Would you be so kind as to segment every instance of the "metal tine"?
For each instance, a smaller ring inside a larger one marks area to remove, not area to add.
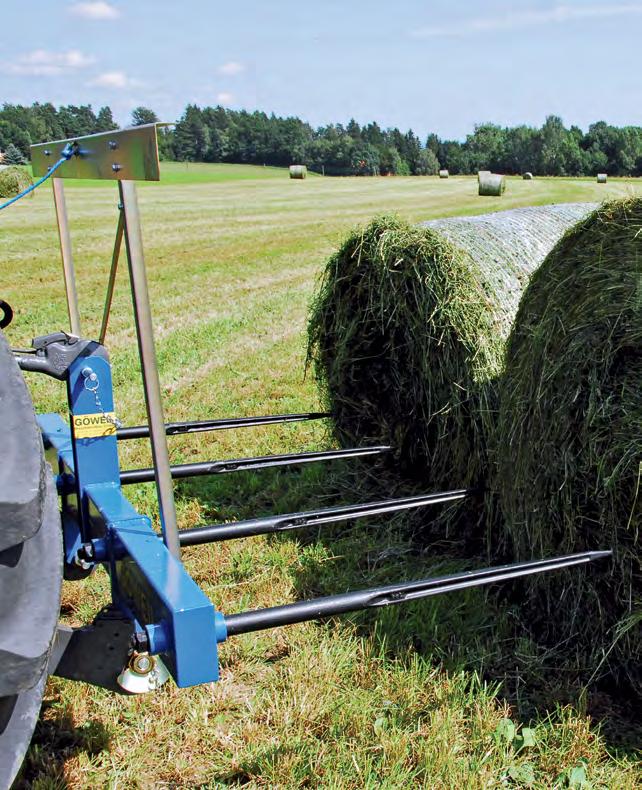
[[[322,526],[348,520],[396,512],[464,499],[476,492],[472,489],[460,489],[449,491],[385,500],[362,504],[332,507],[304,512],[286,514],[223,524],[219,524],[183,530],[179,534],[181,546],[192,546],[243,538],[264,534],[278,533],[313,526]]]
[[[612,551],[593,551],[547,559],[524,562],[450,575],[396,584],[304,601],[282,606],[243,612],[224,617],[228,636],[235,635],[317,619],[359,610],[382,607],[463,589],[486,585],[502,581],[588,563],[611,556]]]
[[[224,419],[216,419],[200,421],[166,423],[165,430],[167,435],[175,435],[250,427],[317,420],[329,417],[330,413],[320,412],[310,412],[279,415],[271,415],[255,417],[247,417]],[[117,430],[117,439],[122,440],[145,438],[149,437],[149,425],[123,427]]]
[[[375,446],[371,447],[297,453],[235,459],[220,461],[175,465],[170,467],[171,475],[174,479],[227,473],[239,471],[305,464],[314,462],[380,455],[391,451],[391,446]],[[151,468],[141,469],[128,470],[121,472],[120,481],[122,485],[155,481],[155,470]]]

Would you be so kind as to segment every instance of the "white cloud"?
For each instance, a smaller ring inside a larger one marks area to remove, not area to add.
[[[221,92],[216,95],[216,99],[218,103],[222,105],[225,104],[230,104],[234,99],[233,93],[225,92]]]
[[[218,71],[221,74],[227,76],[236,76],[240,74],[245,71],[245,66],[241,63],[234,61],[229,61],[219,66]]]
[[[449,37],[518,29],[550,24],[561,24],[578,20],[595,19],[638,15],[642,15],[642,3],[616,3],[596,5],[573,6],[560,4],[545,10],[540,10],[509,12],[501,16],[466,19],[444,26],[428,26],[412,31],[411,36],[418,38]]]
[[[100,74],[87,83],[91,86],[120,90],[132,87],[137,87],[141,85],[139,81],[129,77],[125,72],[119,71],[111,71]]]
[[[39,49],[20,56],[12,63],[4,64],[0,67],[5,73],[21,76],[57,76],[68,72],[86,67],[95,62],[94,58],[86,55],[78,50],[69,50],[65,52],[55,52]]]
[[[69,7],[70,13],[85,18],[95,20],[114,20],[120,16],[120,11],[115,7],[109,3],[102,0],[96,0],[88,2],[79,2],[75,3]]]

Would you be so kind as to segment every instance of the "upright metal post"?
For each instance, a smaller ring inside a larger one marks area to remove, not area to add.
[[[63,267],[67,303],[71,332],[80,337],[81,331],[80,319],[70,236],[64,191],[62,179],[53,177],[53,192]]]
[[[112,260],[105,301],[102,323],[99,338],[99,343],[103,346],[105,341],[113,298],[114,291],[120,253],[124,231],[124,224],[122,204],[119,207],[119,215],[117,228],[112,257]]]
[[[165,545],[173,556],[180,557],[180,547],[171,474],[154,341],[148,287],[144,260],[139,211],[134,181],[118,181],[124,221],[124,233],[143,382],[150,433],[150,438],[163,534]]]

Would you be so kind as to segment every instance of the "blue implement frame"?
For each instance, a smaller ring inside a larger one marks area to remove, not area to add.
[[[124,614],[134,622],[136,630],[146,632],[150,653],[161,656],[178,686],[184,687],[218,680],[217,643],[226,639],[225,620],[189,575],[180,560],[170,553],[148,517],[138,513],[122,492],[115,426],[109,420],[114,410],[111,367],[101,346],[96,346],[96,352],[80,357],[71,364],[67,381],[70,425],[57,414],[40,415],[39,420],[46,449],[55,455],[61,499],[66,562],[72,565],[82,545],[92,544],[96,562],[103,562],[110,572],[112,600]],[[90,431],[97,435],[81,437],[83,424],[90,424]]]

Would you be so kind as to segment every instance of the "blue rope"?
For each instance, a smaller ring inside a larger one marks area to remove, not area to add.
[[[0,204],[0,210],[5,209],[6,208],[33,191],[48,179],[62,164],[70,159],[74,153],[74,149],[72,144],[67,144],[63,150],[61,158],[51,167],[47,174],[46,174],[23,191],[9,200],[2,204]]]

